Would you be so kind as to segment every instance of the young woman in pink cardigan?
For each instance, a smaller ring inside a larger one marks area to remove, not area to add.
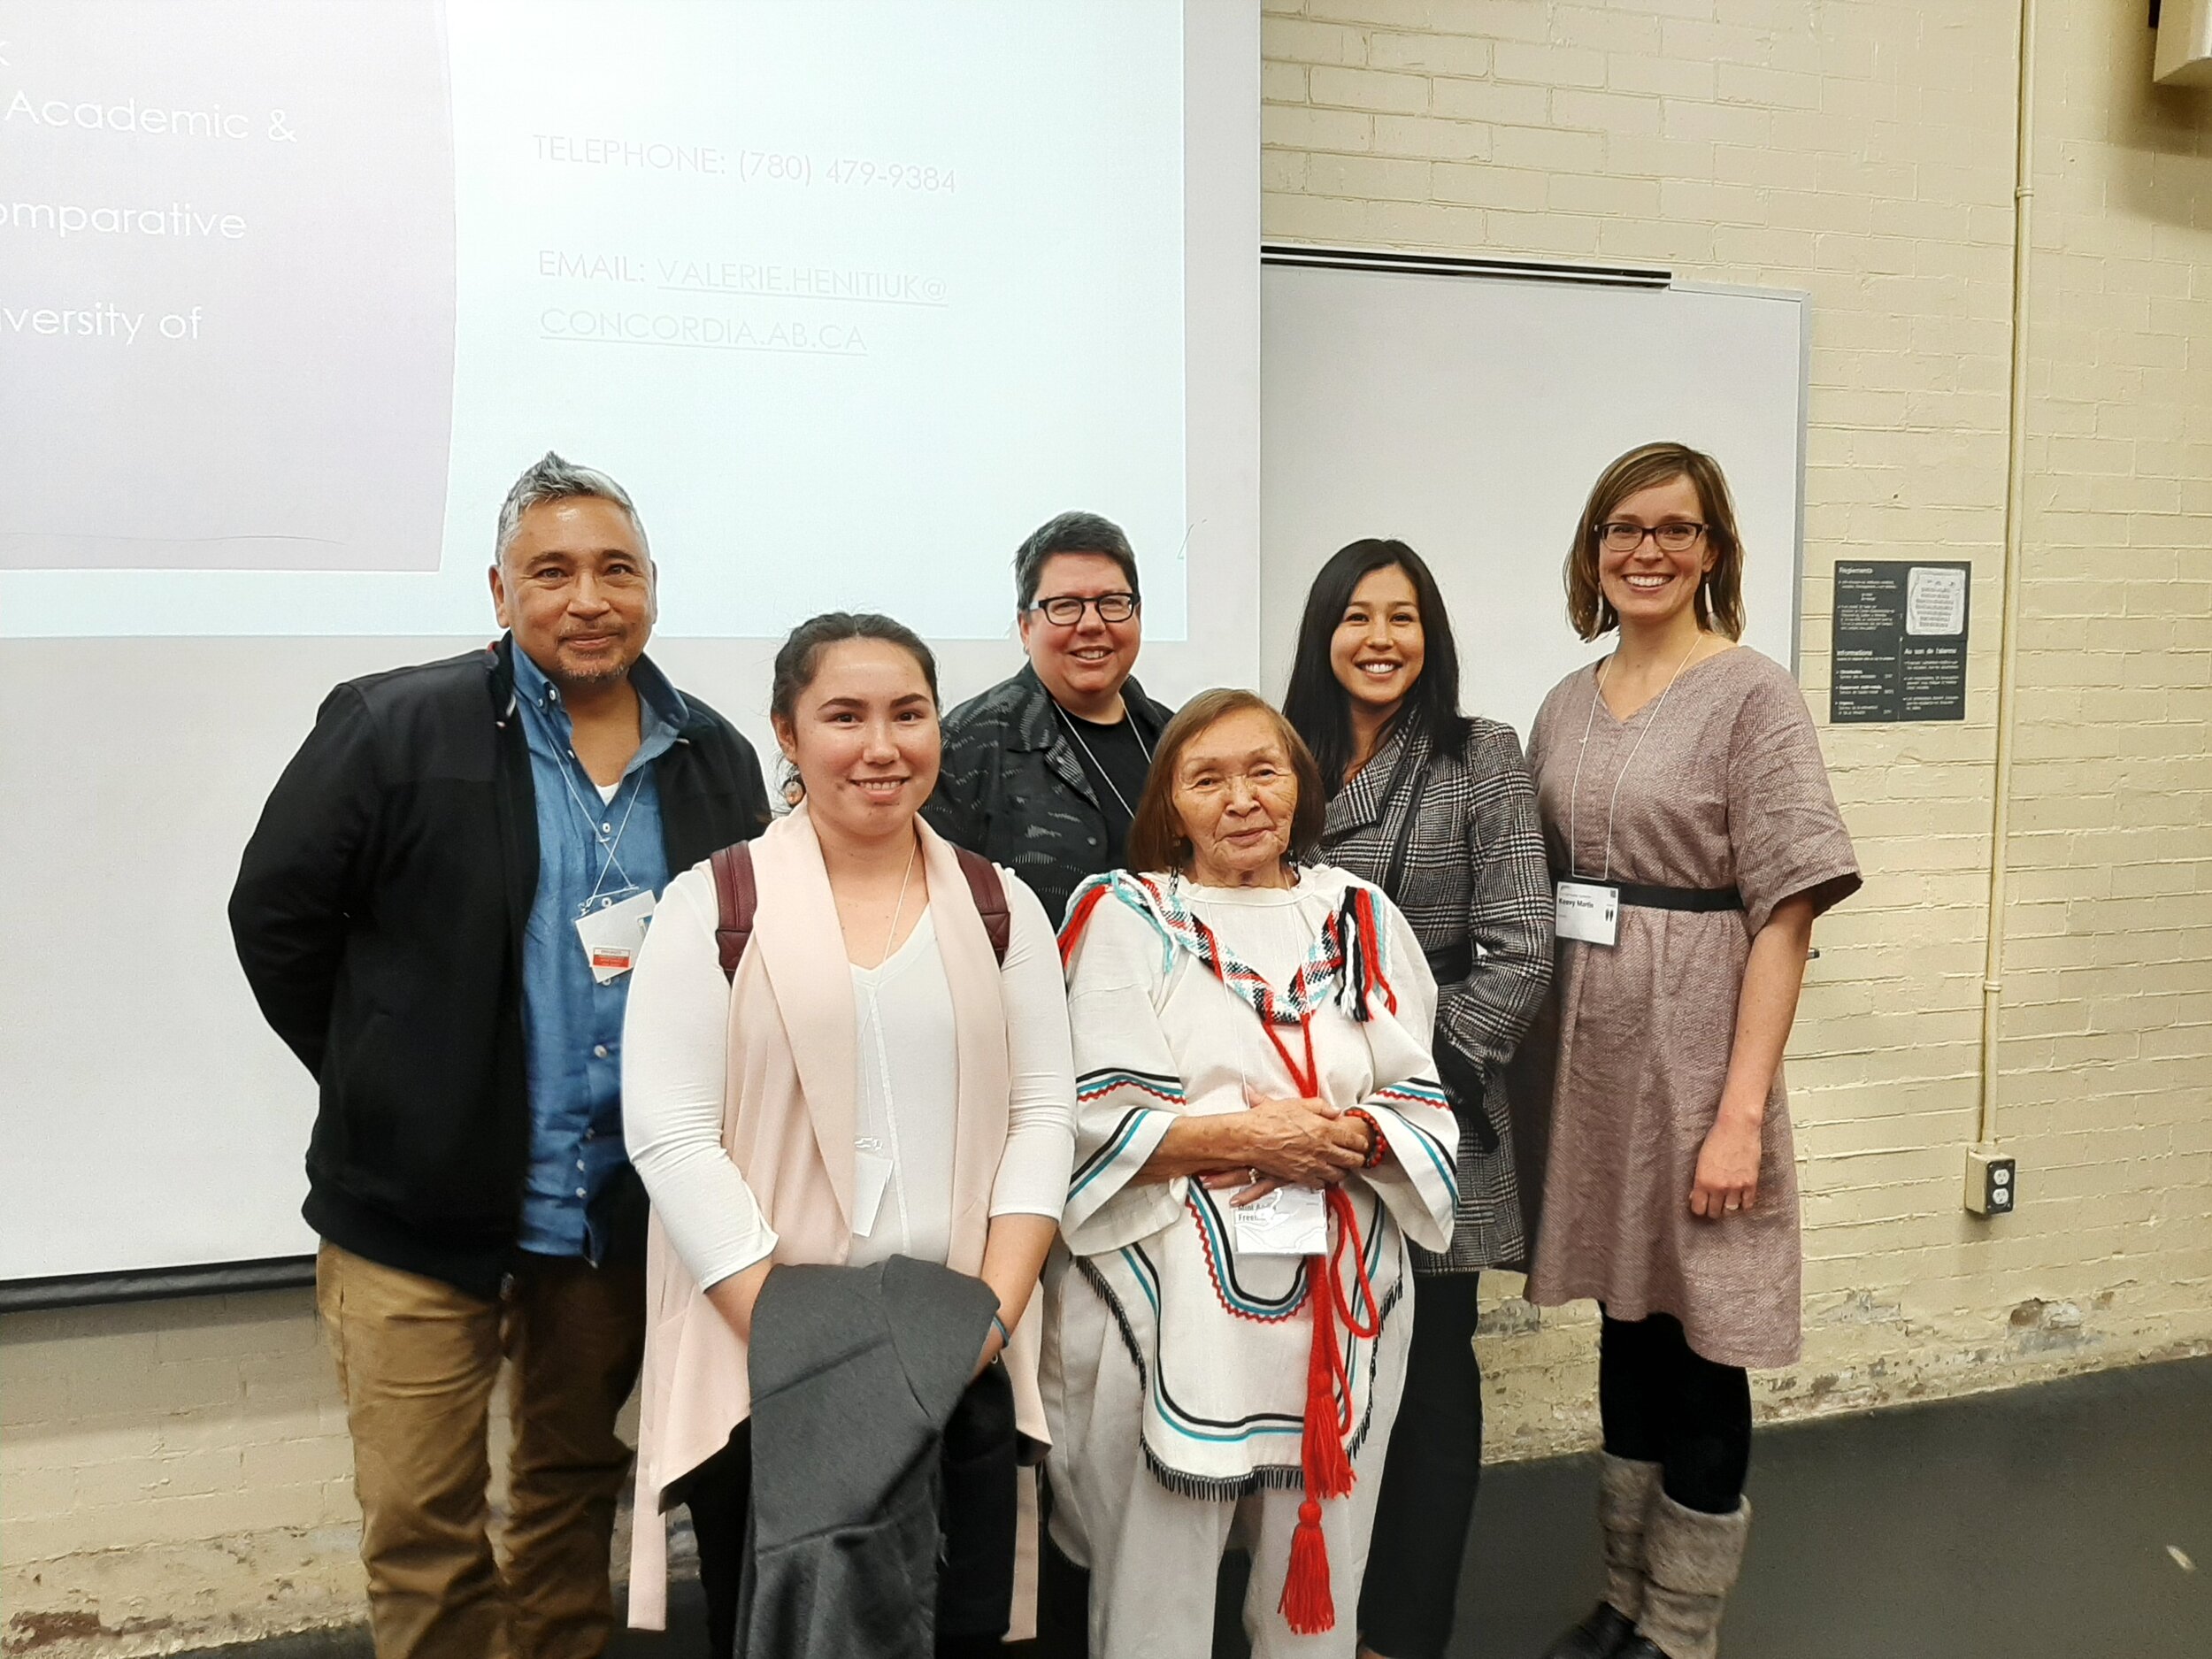
[[[797,628],[777,656],[771,716],[800,804],[750,846],[758,896],[751,936],[733,980],[726,979],[715,937],[719,905],[708,864],[677,876],[662,900],[632,988],[623,1058],[626,1141],[654,1203],[630,1619],[651,1628],[664,1622],[665,1509],[687,1502],[698,1537],[715,1654],[732,1652],[744,1553],[749,1448],[747,1344],[761,1286],[784,1263],[865,1264],[902,1254],[981,1279],[999,1311],[947,1439],[996,1457],[986,1502],[942,1517],[948,1537],[937,1602],[940,1655],[994,1647],[1008,1630],[1015,1522],[1015,1437],[1047,1438],[1037,1383],[1033,1292],[1063,1206],[1071,1164],[1073,1086],[1066,1013],[1053,929],[1029,888],[1001,869],[1009,923],[1002,964],[955,850],[917,817],[937,780],[940,748],[935,662],[920,639],[887,618],[832,612]]]

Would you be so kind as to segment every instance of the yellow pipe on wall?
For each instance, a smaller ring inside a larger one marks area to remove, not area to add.
[[[2016,654],[2024,526],[2033,188],[2033,125],[2037,0],[2021,0],[2016,133],[2015,219],[2006,486],[1991,838],[1980,1051],[1978,1141],[1985,1147],[1997,1141],[2000,1046]]]

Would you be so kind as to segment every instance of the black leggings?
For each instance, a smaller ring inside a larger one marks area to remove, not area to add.
[[[1693,1352],[1678,1319],[1657,1314],[1633,1324],[1602,1317],[1599,1392],[1605,1451],[1621,1458],[1662,1464],[1664,1494],[1686,1509],[1713,1514],[1732,1513],[1740,1504],[1749,1460],[1752,1419],[1747,1376],[1742,1368],[1718,1364]]]
[[[1413,1322],[1403,1393],[1382,1477],[1359,1608],[1360,1640],[1386,1659],[1441,1659],[1448,1641],[1481,1466],[1482,1436],[1481,1378],[1472,1343],[1477,1320],[1478,1273],[1422,1275],[1414,1282]]]

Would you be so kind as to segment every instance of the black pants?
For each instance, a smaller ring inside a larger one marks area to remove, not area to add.
[[[1017,1447],[1011,1388],[1002,1365],[995,1364],[967,1388],[947,1426],[942,1443],[942,1543],[937,1589],[934,1648],[941,1659],[962,1659],[997,1651],[1010,1624],[1017,1524]],[[680,1483],[679,1494],[688,1509],[698,1545],[700,1578],[707,1606],[709,1659],[730,1659],[735,1651],[741,1582],[749,1551],[750,1424],[740,1425],[726,1447]]]
[[[1479,1275],[1471,1272],[1419,1276],[1415,1282],[1412,1331],[1402,1397],[1385,1463],[1358,1612],[1361,1640],[1387,1659],[1441,1659],[1448,1640],[1482,1461],[1481,1377],[1473,1348]]]
[[[1655,1315],[1634,1324],[1602,1318],[1600,1360],[1600,1402],[1605,1450],[1618,1457],[1661,1464],[1665,1494],[1686,1509],[1714,1514],[1732,1513],[1739,1507],[1748,1464],[1753,1421],[1747,1371],[1705,1359],[1691,1349],[1679,1322],[1669,1315]]]
[[[1041,1517],[1036,1652],[1041,1659],[1086,1659],[1088,1653],[1087,1601],[1091,1574],[1067,1556],[1053,1540],[1049,1523],[1054,1500],[1049,1479],[1040,1480]]]

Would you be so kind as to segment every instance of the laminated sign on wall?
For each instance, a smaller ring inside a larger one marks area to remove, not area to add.
[[[1832,629],[1832,673],[1830,718],[1832,723],[1964,720],[1970,567],[1963,562],[1839,562],[1835,566]]]

